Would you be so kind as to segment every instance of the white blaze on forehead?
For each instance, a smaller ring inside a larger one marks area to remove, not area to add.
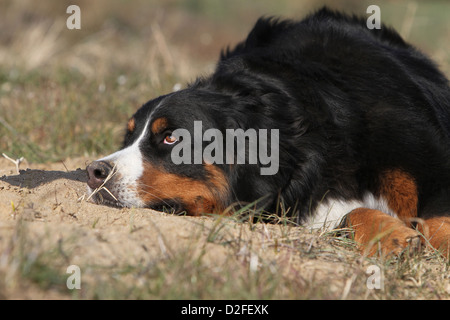
[[[121,176],[122,182],[131,183],[135,182],[143,173],[143,161],[141,152],[139,148],[141,142],[145,136],[147,132],[147,128],[150,121],[148,120],[141,134],[135,142],[131,145],[108,156],[98,160],[99,161],[109,161],[115,166],[117,171]]]
[[[143,156],[140,149],[140,146],[148,132],[148,128],[154,113],[161,105],[161,101],[147,118],[147,121],[140,135],[131,145],[108,156],[97,160],[98,161],[107,161],[114,167],[117,174],[108,187],[108,189],[117,199],[120,204],[127,207],[142,207],[146,205],[140,198],[138,191],[139,188],[138,183],[139,178],[143,175],[144,171]],[[93,191],[88,185],[88,192],[92,193]]]
[[[130,181],[135,181],[142,175],[143,171],[143,166],[142,155],[139,148],[141,142],[147,133],[147,129],[155,111],[161,107],[161,101],[152,111],[148,117],[148,119],[141,134],[135,142],[131,145],[108,156],[98,160],[99,161],[109,161],[114,163],[118,172],[123,176],[123,180]]]

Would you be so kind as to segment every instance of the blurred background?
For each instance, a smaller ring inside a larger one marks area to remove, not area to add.
[[[147,100],[168,92],[212,71],[221,50],[244,39],[258,17],[264,15],[299,19],[324,5],[350,13],[367,17],[366,8],[373,3],[380,7],[382,22],[395,28],[404,38],[434,59],[442,70],[450,77],[450,0],[401,1],[345,0],[323,1],[301,0],[131,0],[59,1],[53,0],[30,1],[24,0],[0,0],[0,152],[15,158],[24,157],[30,162],[54,161],[76,156],[96,157],[119,148],[127,119]],[[66,13],[67,6],[77,4],[81,10],[81,30],[70,30],[65,26],[70,14]]]

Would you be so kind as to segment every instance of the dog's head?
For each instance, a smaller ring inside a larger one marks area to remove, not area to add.
[[[235,203],[242,204],[257,201],[268,195],[277,197],[279,191],[287,182],[291,174],[285,165],[280,165],[279,155],[294,154],[285,151],[290,146],[285,143],[279,144],[279,117],[285,117],[279,108],[287,106],[278,91],[272,88],[266,89],[256,78],[243,83],[242,77],[234,76],[230,80],[228,74],[223,72],[228,82],[216,80],[220,85],[200,80],[186,89],[166,95],[150,101],[144,105],[129,119],[122,149],[87,166],[89,193],[94,202],[127,207],[147,207],[159,210],[163,208],[177,212],[185,211],[193,215],[220,212]],[[281,129],[287,131],[286,137],[292,133],[288,126]],[[282,168],[283,173],[278,175],[278,168]],[[284,151],[278,149],[283,145]]]
[[[147,207],[160,210],[164,208],[177,212],[184,211],[194,215],[202,213],[221,211],[228,204],[230,196],[229,180],[224,167],[207,161],[195,159],[194,140],[200,132],[193,125],[201,122],[203,132],[209,128],[224,128],[222,121],[214,112],[226,107],[229,102],[227,97],[213,93],[187,89],[160,97],[145,104],[129,119],[122,149],[87,166],[88,180],[88,193],[95,202],[124,207]],[[174,160],[174,155],[193,160],[180,163],[178,158]],[[188,135],[193,138],[190,142],[185,140]],[[177,135],[175,131],[180,131],[185,135]],[[179,148],[179,152],[173,153],[175,147]],[[185,149],[181,148],[182,141],[185,145]],[[187,147],[193,151],[188,153]],[[201,152],[204,146],[200,144]]]

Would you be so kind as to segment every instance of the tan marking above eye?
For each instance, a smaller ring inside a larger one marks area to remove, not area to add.
[[[136,126],[134,117],[130,118],[127,124],[127,127],[128,131],[133,132],[135,130],[135,126]]]
[[[161,133],[161,132],[167,128],[168,124],[168,120],[164,117],[161,117],[154,120],[151,127],[151,131],[155,134]]]

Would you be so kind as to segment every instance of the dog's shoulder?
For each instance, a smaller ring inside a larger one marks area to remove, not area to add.
[[[263,17],[259,18],[245,40],[236,45],[232,50],[229,46],[221,52],[220,60],[222,61],[233,57],[254,52],[257,50],[272,48],[280,52],[289,49],[302,47],[303,44],[308,44],[312,42],[326,44],[321,38],[333,38],[339,41],[353,40],[357,39],[365,41],[369,39],[376,42],[383,42],[387,45],[408,48],[409,46],[395,30],[385,25],[380,29],[368,30],[366,20],[357,15],[349,15],[324,7],[300,21],[272,17]]]

